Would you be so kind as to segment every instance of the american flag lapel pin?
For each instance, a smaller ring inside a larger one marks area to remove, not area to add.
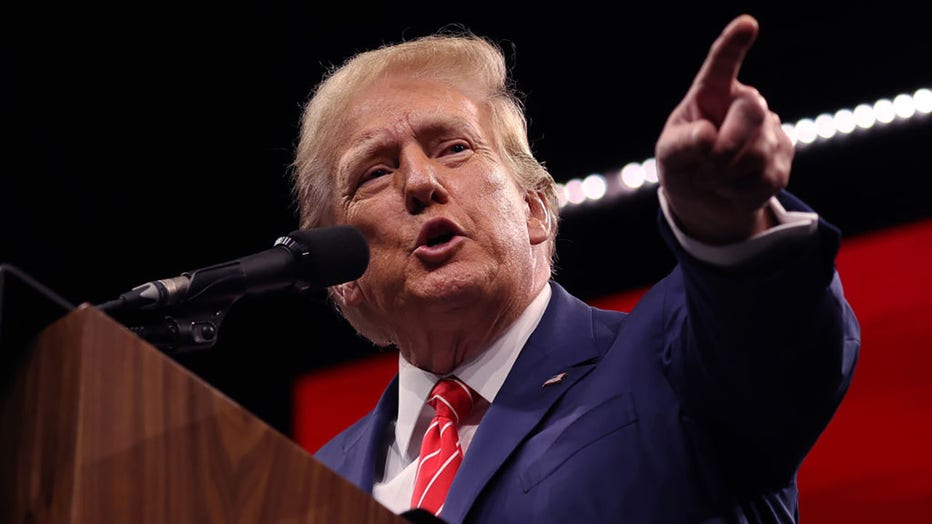
[[[568,374],[567,372],[562,372],[553,376],[548,379],[542,384],[542,388],[558,384],[564,381]]]

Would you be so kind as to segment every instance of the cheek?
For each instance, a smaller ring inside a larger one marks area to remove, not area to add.
[[[404,225],[385,220],[372,225],[374,229],[364,230],[364,234],[369,241],[370,259],[366,276],[383,282],[388,282],[403,278],[406,270],[405,266],[409,263],[410,250],[408,244],[408,238],[416,238],[404,233]]]
[[[342,211],[342,219],[347,223],[359,228],[371,243],[377,239],[382,241],[392,237],[386,233],[398,232],[400,221],[404,219],[405,209],[399,196],[391,194],[385,194],[349,203]]]
[[[505,253],[524,252],[530,245],[526,215],[523,210],[523,201],[519,203],[510,198],[493,198],[480,209],[480,219],[484,221],[482,229],[488,232],[488,237],[495,251],[506,257]]]
[[[397,254],[374,245],[370,250],[370,262],[365,273],[356,281],[360,294],[361,302],[365,302],[374,307],[385,302],[386,298],[397,294],[401,286],[401,277],[404,273],[402,265],[403,261],[399,262]]]
[[[480,200],[481,208],[490,219],[497,221],[503,229],[526,232],[527,206],[522,193],[508,180],[502,180],[488,187],[487,197]]]

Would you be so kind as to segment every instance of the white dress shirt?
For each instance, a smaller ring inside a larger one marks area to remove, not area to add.
[[[375,499],[394,512],[399,514],[411,508],[410,504],[422,437],[434,415],[433,410],[426,402],[430,392],[440,376],[415,367],[399,355],[399,409],[394,429],[394,440],[388,447],[383,477],[375,482],[372,493]],[[461,446],[465,454],[482,417],[497,394],[520,351],[542,317],[550,298],[551,290],[548,283],[541,291],[519,318],[485,350],[472,359],[455,368],[452,373],[476,392],[480,398],[476,400],[469,416],[458,428]]]
[[[399,355],[399,408],[394,426],[394,439],[389,443],[382,477],[373,484],[373,495],[376,500],[397,514],[409,511],[422,438],[434,414],[432,409],[426,402],[435,383],[441,376],[415,367]],[[497,339],[473,359],[460,365],[451,373],[471,387],[479,396],[470,415],[458,428],[460,443],[465,454],[481,419],[500,389],[525,343],[538,324],[549,302],[551,291],[549,283],[540,292],[518,319]],[[770,249],[778,243],[789,243],[815,233],[819,215],[813,213],[787,212],[776,198],[771,198],[770,206],[779,224],[741,243],[724,246],[711,246],[686,236],[675,224],[662,188],[658,195],[663,213],[675,236],[686,251],[700,260],[717,265],[736,265]]]

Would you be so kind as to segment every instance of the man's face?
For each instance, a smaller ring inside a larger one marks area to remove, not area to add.
[[[342,287],[344,306],[358,307],[371,318],[373,314],[401,327],[425,318],[426,313],[454,314],[478,303],[493,306],[496,300],[522,300],[539,267],[532,249],[547,239],[539,226],[539,205],[528,205],[525,192],[519,189],[498,152],[489,115],[463,92],[444,83],[393,76],[357,94],[350,107],[337,151],[335,219],[358,227],[370,242],[370,265],[360,280]]]

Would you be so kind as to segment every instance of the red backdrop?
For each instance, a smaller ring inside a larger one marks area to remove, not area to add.
[[[844,240],[837,261],[847,296],[861,324],[863,345],[852,385],[839,410],[804,463],[799,476],[801,513],[808,522],[876,523],[881,522],[932,522],[932,379],[932,243],[932,219]],[[294,440],[312,453],[328,439],[371,409],[395,371],[398,354],[391,351],[362,361],[306,374],[294,382]],[[645,290],[639,289],[591,301],[594,305],[628,312]],[[360,383],[375,384],[371,389],[358,388]]]

